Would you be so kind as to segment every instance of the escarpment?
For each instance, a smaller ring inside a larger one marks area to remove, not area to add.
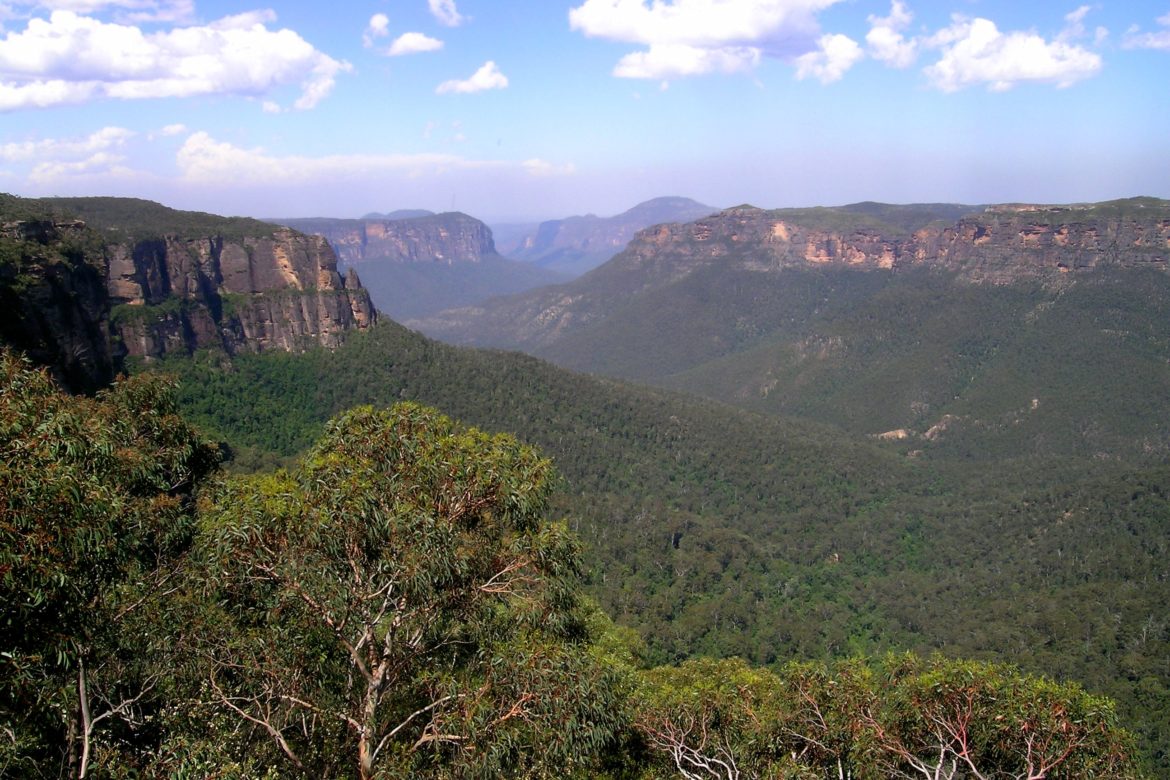
[[[173,235],[111,246],[108,267],[108,288],[114,308],[113,328],[130,356],[149,358],[207,348],[221,348],[229,354],[275,350],[294,351],[310,345],[337,346],[347,331],[369,327],[378,316],[355,274],[339,275],[336,257],[324,239],[304,235],[286,228],[274,228],[270,234],[226,239],[222,236],[189,236]]]
[[[114,198],[47,199],[33,200],[2,196],[0,204],[0,338],[51,369],[72,390],[89,391],[107,384],[128,357],[148,360],[207,349],[233,354],[276,350],[297,351],[313,345],[337,346],[348,332],[373,326],[378,316],[356,274],[339,275],[335,253],[323,239],[265,223],[171,210],[149,202]]]
[[[660,225],[639,233],[620,258],[629,266],[670,277],[683,276],[701,265],[723,258],[745,269],[764,271],[803,266],[848,266],[888,270],[917,265],[953,270],[971,281],[1000,284],[1047,277],[1106,266],[1127,267],[1150,266],[1165,268],[1170,260],[1170,203],[1152,198],[1135,198],[1107,203],[1066,206],[1003,205],[990,207],[953,221],[937,219],[891,224],[845,206],[839,209],[801,209],[765,210],[743,205],[685,225]]]
[[[403,218],[354,219],[294,219],[280,221],[286,226],[325,238],[334,249],[343,265],[352,266],[371,260],[395,263],[478,263],[497,254],[490,229],[481,221],[460,212],[451,212]]]

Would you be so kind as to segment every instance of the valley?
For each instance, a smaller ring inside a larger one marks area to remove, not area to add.
[[[999,210],[966,217],[968,207],[855,207],[781,214],[738,208],[688,224],[648,228],[610,262],[572,282],[441,315],[484,342],[530,350],[566,367],[512,351],[447,345],[372,313],[362,321],[365,270],[334,287],[336,257],[327,244],[283,229],[126,203],[16,200],[5,203],[5,300],[14,305],[52,299],[59,274],[88,281],[89,325],[71,331],[72,314],[41,330],[15,328],[34,315],[7,316],[4,339],[86,388],[125,368],[143,382],[161,374],[176,378],[175,408],[218,447],[228,472],[265,474],[291,467],[349,408],[418,402],[486,432],[511,434],[550,457],[558,475],[549,485],[549,507],[582,542],[583,591],[633,637],[646,667],[735,656],[763,670],[899,653],[1010,664],[1112,697],[1152,772],[1168,766],[1170,630],[1161,616],[1170,592],[1170,472],[1166,466],[1169,335],[1162,202],[1137,201],[1083,209],[1067,257],[1046,219],[1068,220],[1068,211]],[[221,336],[176,342],[141,337],[203,317]],[[1014,266],[1010,249],[972,243],[987,220],[1011,243],[1042,235]],[[327,331],[305,329],[296,312],[317,311],[325,294],[346,305]],[[66,346],[87,334],[104,361],[88,375]],[[40,233],[10,225],[48,225]],[[809,261],[809,245],[827,255]],[[257,310],[265,328],[248,325]]]

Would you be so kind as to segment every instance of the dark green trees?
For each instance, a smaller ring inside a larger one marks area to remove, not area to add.
[[[229,482],[206,498],[196,548],[206,589],[205,629],[197,651],[206,662],[207,701],[236,716],[252,741],[238,744],[244,752],[268,751],[311,776],[399,777],[449,773],[471,777],[520,776],[587,765],[609,738],[616,716],[609,674],[590,659],[574,580],[578,573],[576,544],[563,527],[545,520],[550,463],[511,438],[460,429],[432,410],[403,403],[386,412],[362,407],[337,418],[295,472]]]
[[[5,350],[0,353],[0,717],[4,736],[0,741],[0,774],[56,776],[60,772],[84,777],[94,757],[143,727],[143,716],[161,683],[159,669],[151,667],[151,642],[140,633],[159,594],[177,580],[177,561],[190,532],[190,495],[195,485],[215,464],[215,454],[175,412],[172,386],[157,375],[124,380],[94,399],[70,397],[58,392],[46,375]]]

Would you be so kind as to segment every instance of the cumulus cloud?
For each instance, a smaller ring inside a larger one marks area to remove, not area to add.
[[[163,127],[160,132],[162,136],[172,136],[179,135],[187,131],[187,127],[181,123],[175,123],[173,124],[169,124]]]
[[[452,27],[457,26],[465,21],[465,17],[461,15],[458,11],[454,0],[428,0],[428,6],[433,16],[443,25]]]
[[[508,86],[508,79],[498,68],[494,61],[488,61],[482,66],[469,78],[465,80],[451,80],[441,83],[436,89],[437,94],[455,93],[460,94],[472,93],[494,89],[502,89]]]
[[[1002,33],[992,21],[981,18],[969,19],[956,15],[952,24],[924,41],[925,45],[942,50],[941,60],[923,70],[932,85],[945,92],[953,92],[976,84],[987,84],[992,91],[1004,91],[1021,82],[1053,83],[1060,87],[1066,87],[1096,74],[1102,67],[1100,55],[1060,38],[1049,41],[1034,33],[1016,32]]]
[[[136,135],[132,130],[113,126],[103,128],[85,137],[68,139],[44,139],[0,144],[0,161],[19,165],[32,164],[26,175],[28,182],[39,185],[46,185],[63,178],[95,173],[110,174],[130,173],[121,163],[126,159],[121,152],[128,141]]]
[[[821,35],[815,15],[839,0],[674,0],[670,2],[639,0],[587,0],[569,11],[570,27],[586,36],[645,46],[644,50],[623,56],[613,73],[620,77],[657,79],[717,72],[728,73],[753,69],[765,55],[788,59],[817,51]]]
[[[1157,23],[1165,29],[1157,32],[1142,32],[1140,28],[1134,26],[1128,30],[1123,40],[1123,47],[1130,49],[1150,49],[1170,51],[1170,13],[1156,19]]]
[[[386,52],[387,56],[398,56],[435,51],[441,49],[444,45],[442,41],[418,32],[408,32],[401,35],[392,42]]]
[[[112,149],[121,148],[136,133],[125,128],[108,126],[80,139],[46,139],[0,144],[0,160],[11,162],[20,162],[34,160],[69,160],[101,153],[107,153]]]
[[[796,77],[802,80],[813,76],[823,84],[831,83],[841,79],[845,73],[864,56],[862,49],[856,42],[842,34],[823,35],[818,42],[819,49],[796,58],[797,73]]]
[[[870,56],[895,68],[906,68],[913,64],[917,56],[918,43],[916,39],[906,39],[902,32],[908,27],[913,17],[902,0],[893,0],[889,16],[879,17],[872,15],[868,17],[871,28],[866,37]]]
[[[613,74],[618,77],[656,79],[664,77],[700,75],[713,72],[730,73],[749,70],[757,66],[761,58],[760,50],[753,47],[728,47],[712,49],[680,44],[665,44],[650,47],[647,51],[633,52],[624,56],[614,68]]]
[[[389,33],[389,18],[386,14],[380,13],[372,15],[363,34],[363,45],[368,48],[373,46],[377,38],[386,37]]]
[[[0,111],[84,102],[100,98],[138,99],[220,94],[261,97],[285,85],[296,84],[301,90],[293,108],[311,109],[332,90],[337,74],[351,70],[350,64],[326,56],[290,29],[270,30],[265,26],[275,18],[271,12],[255,12],[226,17],[210,24],[146,33],[136,26],[104,22],[66,10],[54,11],[48,19],[30,18],[24,31],[8,33],[0,42]]]

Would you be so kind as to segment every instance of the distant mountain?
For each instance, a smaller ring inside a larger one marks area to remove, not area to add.
[[[537,225],[504,225],[498,233],[500,250],[504,255],[572,276],[577,276],[605,262],[619,252],[639,230],[656,224],[672,222],[689,222],[719,210],[682,197],[661,197],[640,204],[614,217],[602,218],[594,215],[578,216],[544,222]]]
[[[696,392],[760,411],[808,417],[859,433],[901,438],[907,448],[962,448],[978,437],[980,450],[1020,448],[1029,451],[1170,454],[1170,432],[1158,416],[1170,410],[1150,397],[1170,398],[1170,273],[1170,201],[1134,199],[1080,206],[999,206],[973,211],[968,207],[859,205],[842,208],[766,211],[743,206],[685,225],[659,226],[642,232],[612,261],[575,281],[410,323],[424,332],[452,342],[523,350],[571,368]]]
[[[362,280],[378,309],[398,320],[427,316],[447,308],[472,305],[495,296],[515,293],[564,280],[564,275],[526,263],[509,260],[497,254],[491,231],[483,222],[458,212],[436,214],[421,212],[398,212],[382,217],[356,220],[319,218],[282,220],[279,224],[324,237],[337,253],[343,265],[360,269]],[[394,214],[416,214],[396,219]]]

